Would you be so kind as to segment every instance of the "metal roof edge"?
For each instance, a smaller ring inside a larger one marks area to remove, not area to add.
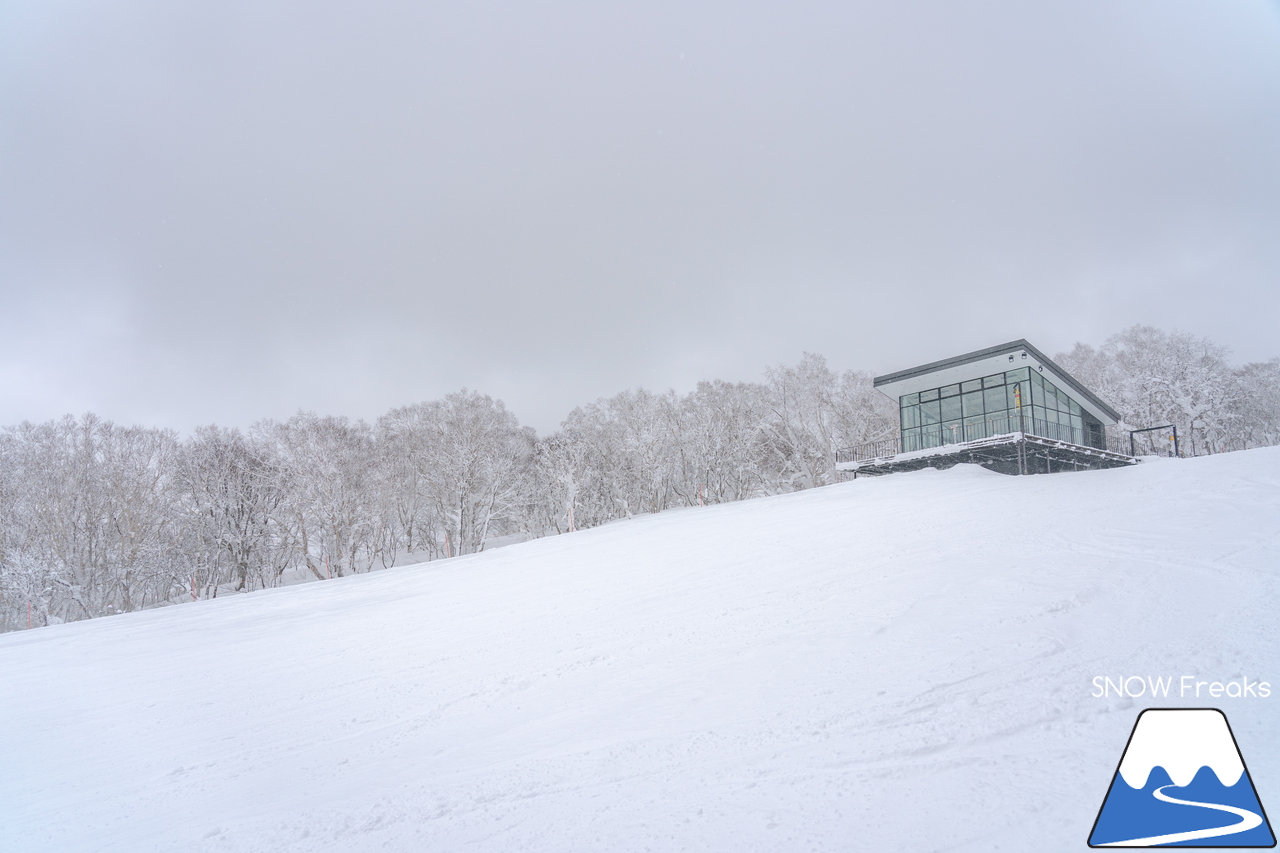
[[[1039,353],[1023,338],[1014,341],[896,372],[873,378],[874,388],[909,378],[977,361],[1004,353],[1026,349]]]
[[[878,387],[910,378],[978,361],[1008,352],[1026,350],[1061,377],[1072,390],[1081,395],[1115,420],[1120,421],[1122,416],[1066,371],[1024,339],[1013,341],[942,360],[873,378],[873,386]]]

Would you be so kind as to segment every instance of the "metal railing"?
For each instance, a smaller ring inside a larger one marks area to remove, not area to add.
[[[1043,420],[1026,418],[1027,433],[1033,435],[1054,440],[1061,441],[1083,446],[1088,446],[1084,431],[1075,429],[1069,424],[1054,423]]]
[[[987,422],[984,429],[969,430],[970,434],[960,437],[964,430],[941,429],[942,442],[904,449],[908,451],[922,450],[950,446],[960,447],[970,442],[979,441],[999,435],[1011,435],[1019,432],[1018,426],[1023,426],[1027,435],[1083,446],[1090,446],[1084,431],[1073,428],[1070,424],[1053,423],[1046,420],[1025,417],[1021,419],[1011,418],[1002,418]],[[903,452],[902,437],[900,433],[894,437],[844,448],[836,451],[836,463],[859,462],[891,457]],[[1099,448],[1124,453],[1117,448],[1111,448],[1111,441],[1107,441],[1108,448]]]
[[[867,461],[871,459],[891,457],[901,452],[901,436],[898,434],[893,437],[850,447],[840,449],[836,451],[836,463]]]
[[[1129,455],[1133,456],[1144,455],[1166,455],[1174,457],[1181,456],[1176,425],[1168,424],[1160,426],[1129,431]],[[1147,436],[1143,443],[1143,450],[1150,448],[1151,452],[1139,454],[1135,436],[1158,433],[1159,435]],[[1168,446],[1164,445],[1165,441],[1170,442]]]

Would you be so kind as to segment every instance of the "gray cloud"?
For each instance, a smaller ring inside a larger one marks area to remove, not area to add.
[[[1024,335],[1049,352],[1141,321],[1215,337],[1245,360],[1278,355],[1273,327],[1280,310],[1280,14],[1273,3],[846,4],[469,4],[465,5],[133,2],[5,6],[0,25],[0,424],[90,409],[119,420],[179,426],[285,416],[300,407],[364,417],[467,385],[502,398],[523,420],[548,431],[574,406],[633,385],[688,388],[700,378],[756,379],[766,365],[818,350],[835,365],[885,371]]]

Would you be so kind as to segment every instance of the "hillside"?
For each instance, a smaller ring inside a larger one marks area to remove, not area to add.
[[[1132,469],[1014,478],[968,466],[867,479],[780,497],[653,515],[449,561],[0,636],[0,848],[6,851],[1013,850],[1082,849],[1138,711],[1146,706],[1221,706],[1230,720],[1264,807],[1280,813],[1280,629],[1280,447],[1188,460],[1152,460]],[[1269,680],[1270,698],[1094,699],[1094,676]]]

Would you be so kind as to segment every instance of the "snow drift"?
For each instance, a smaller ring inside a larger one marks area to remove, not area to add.
[[[7,851],[724,850],[913,850],[1082,849],[1140,705],[1091,695],[1093,676],[1141,674],[1280,680],[1276,612],[1280,554],[1280,448],[1188,460],[1155,460],[1132,469],[1014,478],[967,466],[851,482],[792,495],[656,515],[428,565],[0,636],[0,846]],[[1277,699],[1221,699],[1264,803],[1280,794]],[[1204,706],[1204,700],[1170,698],[1159,704]]]

